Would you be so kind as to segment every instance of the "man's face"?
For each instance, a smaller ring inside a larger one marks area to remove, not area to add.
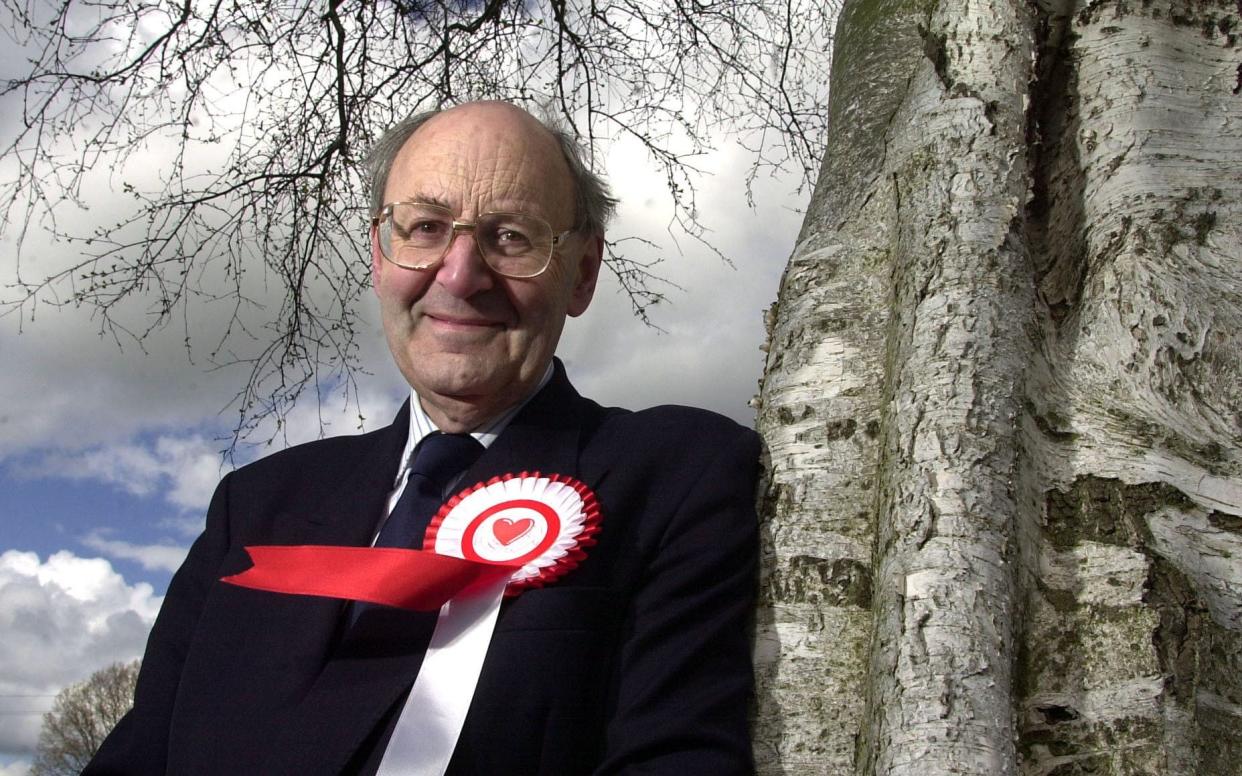
[[[602,254],[602,238],[572,234],[562,241],[545,273],[533,278],[510,279],[490,271],[470,234],[458,233],[439,266],[423,271],[400,268],[382,259],[374,231],[372,235],[373,280],[388,344],[403,375],[417,391],[428,414],[445,431],[466,431],[520,401],[537,383],[556,348],[566,315],[580,316],[591,300]],[[530,115],[501,102],[464,105],[434,117],[414,134],[397,155],[388,178],[384,202],[415,201],[446,206],[460,220],[473,222],[483,213],[498,211],[531,214],[545,219],[557,234],[574,226],[574,192],[569,172],[556,142]]]

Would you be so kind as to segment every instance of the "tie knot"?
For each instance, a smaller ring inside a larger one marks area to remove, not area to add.
[[[416,449],[410,475],[422,475],[441,488],[448,485],[451,479],[474,463],[481,455],[485,448],[469,434],[448,434],[440,432],[433,432],[422,439]]]

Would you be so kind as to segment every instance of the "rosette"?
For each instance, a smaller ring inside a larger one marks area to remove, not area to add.
[[[429,525],[423,550],[480,563],[520,567],[514,571],[506,588],[506,595],[512,596],[524,589],[546,585],[576,567],[585,556],[584,548],[594,544],[594,536],[599,530],[599,507],[593,492],[583,483],[565,475],[522,472],[500,476],[465,489],[445,503]]]

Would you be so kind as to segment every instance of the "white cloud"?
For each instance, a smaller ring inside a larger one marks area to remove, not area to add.
[[[31,765],[30,761],[22,759],[23,760],[15,760],[6,764],[0,764],[0,776],[27,776]]]
[[[239,464],[287,446],[298,444],[327,436],[355,434],[372,431],[389,424],[409,390],[396,370],[389,362],[385,351],[384,359],[374,363],[382,377],[372,377],[348,403],[340,394],[331,396],[321,403],[311,399],[300,401],[281,419],[270,417],[254,431],[253,440],[272,439],[272,443],[254,446],[244,445],[240,451]],[[376,326],[374,338],[382,342],[382,332]]]
[[[200,513],[194,513],[189,515],[177,517],[168,517],[158,520],[154,524],[156,528],[169,531],[179,537],[186,539],[194,539],[204,528],[204,515]]]
[[[165,500],[180,510],[200,512],[206,507],[221,473],[220,445],[200,435],[180,437],[161,436],[151,444],[132,442],[102,446],[78,452],[53,452],[18,468],[19,475],[96,481],[115,486],[135,495],[144,496],[159,492]]]
[[[0,554],[0,659],[0,711],[6,722],[0,729],[0,754],[20,755],[34,752],[43,712],[49,708],[56,693],[66,685],[81,680],[110,663],[128,661],[140,656],[152,623],[162,601],[146,583],[130,585],[102,558],[80,558],[65,550],[53,554],[44,562],[34,553],[11,550]]]
[[[200,437],[181,438],[161,437],[156,444],[155,456],[162,466],[162,475],[173,484],[164,497],[171,503],[182,508],[200,510],[206,507],[221,475],[221,461],[218,444]]]
[[[155,544],[141,545],[123,541],[107,539],[102,531],[95,531],[83,538],[81,543],[90,548],[96,550],[109,557],[135,561],[145,569],[175,572],[180,566],[188,552],[188,546],[180,546],[165,544]]]
[[[98,333],[98,325],[87,310],[72,307],[53,309],[44,305],[33,323],[27,320],[18,334],[16,316],[0,317],[0,348],[8,368],[0,371],[0,394],[9,399],[0,410],[0,458],[40,449],[80,450],[154,430],[198,426],[204,419],[218,426],[217,413],[237,389],[238,376],[226,370],[213,372],[189,360],[172,329],[153,333],[141,348],[130,345],[124,348]]]

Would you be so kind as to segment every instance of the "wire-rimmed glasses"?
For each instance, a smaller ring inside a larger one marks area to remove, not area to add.
[[[400,267],[416,270],[429,270],[442,261],[458,231],[470,232],[486,264],[498,274],[512,278],[529,278],[539,275],[548,267],[554,250],[573,229],[554,234],[551,226],[539,217],[515,213],[493,212],[480,215],[473,223],[457,220],[451,211],[441,206],[416,202],[396,202],[385,205],[373,223],[377,231],[379,247],[385,259]]]

